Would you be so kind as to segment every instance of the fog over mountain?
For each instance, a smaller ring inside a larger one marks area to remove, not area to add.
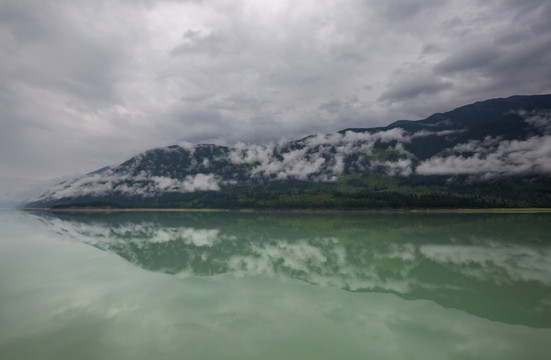
[[[268,185],[282,189],[295,181],[294,187],[302,188],[319,184],[356,184],[354,190],[347,189],[343,192],[363,192],[389,189],[388,185],[369,187],[365,181],[375,178],[389,182],[400,181],[400,185],[409,184],[414,179],[422,185],[430,185],[435,175],[442,184],[488,183],[505,179],[521,179],[525,182],[536,176],[548,185],[551,175],[551,95],[536,96],[517,96],[505,99],[494,99],[469,105],[419,121],[399,121],[384,128],[348,129],[332,134],[316,134],[296,141],[262,144],[238,143],[232,147],[209,144],[196,145],[184,142],[176,145],[146,151],[117,166],[104,168],[92,173],[61,182],[38,197],[43,204],[90,203],[97,201],[112,201],[116,198],[136,199],[155,198],[168,194],[172,195],[199,192],[227,192],[235,188]],[[413,191],[426,193],[431,191],[418,189]]]

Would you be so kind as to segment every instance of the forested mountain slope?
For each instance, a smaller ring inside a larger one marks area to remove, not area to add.
[[[320,134],[289,142],[258,145],[239,143],[232,147],[209,144],[192,145],[187,143],[149,150],[117,166],[104,168],[89,174],[60,183],[44,193],[27,207],[80,206],[148,207],[275,208],[335,207],[339,208],[410,207],[551,207],[551,94],[487,100],[468,105],[418,121],[397,121],[385,127],[347,129],[331,134]]]

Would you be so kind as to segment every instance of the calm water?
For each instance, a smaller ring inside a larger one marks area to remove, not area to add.
[[[0,359],[546,359],[551,351],[551,215],[413,215],[160,213],[142,214],[54,215],[47,213],[0,212]]]

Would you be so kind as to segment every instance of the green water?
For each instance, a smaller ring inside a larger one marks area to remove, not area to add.
[[[48,213],[0,212],[0,359],[547,359],[551,350],[551,215],[505,215],[331,214],[131,213],[85,215],[55,215]]]

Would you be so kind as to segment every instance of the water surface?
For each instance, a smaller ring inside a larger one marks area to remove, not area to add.
[[[0,214],[0,356],[7,359],[152,359],[366,359],[495,359],[544,359],[551,352],[551,215],[347,214],[131,213],[99,214],[66,214],[5,212]]]

